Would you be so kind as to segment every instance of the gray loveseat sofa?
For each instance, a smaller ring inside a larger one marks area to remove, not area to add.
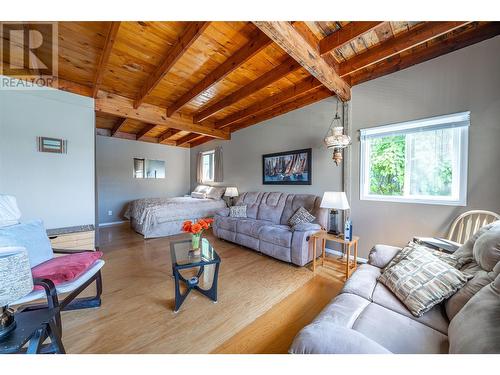
[[[320,208],[321,198],[314,195],[300,194],[291,194],[276,192],[248,192],[239,196],[236,205],[247,205],[247,218],[239,218],[229,217],[229,209],[220,210],[214,217],[213,232],[216,237],[242,245],[283,261],[302,266],[312,260],[312,248],[309,241],[310,235],[317,231],[322,227],[325,228],[327,223],[327,210]],[[288,221],[299,207],[303,207],[316,217],[313,223],[302,226],[300,230],[292,230],[288,225]]]
[[[376,281],[382,270],[401,249],[396,247],[381,245],[375,246],[370,253],[368,264],[361,265],[346,283],[342,291],[316,318],[297,335],[290,349],[290,353],[336,353],[340,354],[363,353],[500,353],[500,220],[482,228],[454,254],[462,261],[461,271],[475,275],[467,284],[450,298],[435,307],[419,318],[413,316],[388,288]]]

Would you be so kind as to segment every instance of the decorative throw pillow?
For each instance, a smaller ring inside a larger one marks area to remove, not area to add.
[[[206,198],[206,194],[205,193],[193,191],[191,194],[192,199],[193,198],[200,199],[204,199]]]
[[[410,247],[406,247],[399,255],[403,253],[398,262],[385,268],[378,280],[392,291],[396,296],[409,310],[413,315],[419,317],[429,310],[437,304],[453,295],[458,290],[465,285],[470,276],[464,274],[452,266],[433,255],[428,251],[423,251]]]
[[[462,265],[460,261],[457,257],[452,254],[437,250],[414,242],[409,242],[408,246],[418,250],[421,251],[427,251],[433,255],[437,257],[444,262],[454,267],[455,268],[460,269],[461,265]]]
[[[247,218],[247,207],[246,205],[243,205],[239,206],[231,206],[230,208],[230,212],[229,216],[231,217],[238,218]]]
[[[210,199],[214,199],[216,200],[221,199],[225,191],[225,187],[211,187],[207,190],[207,194],[206,197]]]
[[[298,224],[311,222],[315,220],[315,216],[312,215],[303,207],[298,208],[296,211],[289,220],[288,223],[290,227],[294,227]]]

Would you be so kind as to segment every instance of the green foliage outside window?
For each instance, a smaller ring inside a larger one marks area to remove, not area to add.
[[[404,178],[405,168],[405,135],[393,136],[374,138],[371,142],[371,154],[370,193],[380,195],[403,195]]]

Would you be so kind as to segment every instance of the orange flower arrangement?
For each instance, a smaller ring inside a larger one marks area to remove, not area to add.
[[[213,219],[209,218],[203,218],[194,223],[191,221],[186,221],[184,222],[182,227],[182,231],[185,232],[193,234],[200,234],[205,230],[209,228],[213,222]]]

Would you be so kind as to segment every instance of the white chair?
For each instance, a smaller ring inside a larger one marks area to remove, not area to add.
[[[452,223],[448,236],[448,240],[453,241],[459,244],[463,244],[475,233],[482,227],[492,222],[500,219],[500,215],[490,211],[480,210],[472,210],[459,215]]]
[[[62,283],[54,287],[52,280],[44,279],[34,279],[34,284],[42,286],[44,290],[34,290],[29,294],[11,304],[25,311],[49,307],[52,308],[57,308],[61,311],[97,307],[101,306],[102,282],[101,269],[105,263],[102,259],[98,259],[81,275],[77,278],[69,282]],[[0,227],[4,227],[19,224],[20,214],[15,197],[4,195],[0,195]],[[81,251],[58,249],[52,249],[48,248],[45,254],[37,253],[35,257],[36,259],[36,264],[31,264],[32,268],[41,263],[54,258],[54,254],[67,254]],[[96,296],[75,298],[94,281],[96,284]],[[46,302],[39,304],[31,304],[45,298]],[[60,317],[58,317],[57,325],[61,327]],[[63,298],[59,298],[62,294],[68,294]],[[29,254],[31,249],[27,249]]]

